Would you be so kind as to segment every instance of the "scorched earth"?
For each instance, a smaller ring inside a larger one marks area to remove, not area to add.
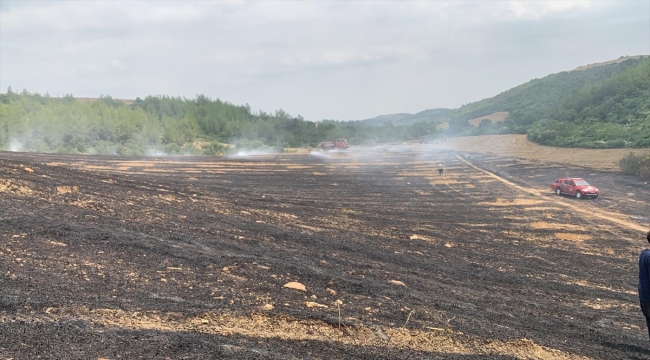
[[[649,189],[642,181],[609,172],[445,150],[413,145],[311,155],[271,155],[240,157],[121,158],[9,153],[0,153],[0,357],[18,359],[135,359],[139,358],[180,359],[230,358],[245,359],[586,359],[648,359],[650,348],[636,296],[637,256],[641,247]],[[553,195],[547,182],[566,175],[587,178],[601,189],[601,198],[592,202]],[[438,175],[437,163],[445,162],[445,175]],[[298,290],[284,286],[292,282],[298,282]]]

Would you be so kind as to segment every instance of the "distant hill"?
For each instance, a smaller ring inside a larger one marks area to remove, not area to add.
[[[431,109],[422,111],[415,114],[403,113],[396,114],[382,115],[369,119],[354,121],[357,123],[363,125],[382,125],[386,122],[390,122],[394,125],[410,125],[419,122],[432,122],[436,123],[444,121],[452,109],[439,108],[437,109]]]

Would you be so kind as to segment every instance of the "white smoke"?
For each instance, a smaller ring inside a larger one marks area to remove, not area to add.
[[[20,152],[24,150],[24,143],[18,139],[14,138],[9,141],[9,151],[14,152]]]
[[[320,151],[311,151],[310,153],[309,151],[309,156],[313,156],[319,158],[326,159],[330,159],[331,157],[331,155],[326,152]]]
[[[276,151],[268,149],[248,149],[244,150],[241,150],[236,152],[236,153],[225,156],[228,158],[246,158],[256,156],[261,156],[274,154],[278,154],[278,151]]]
[[[146,156],[151,157],[165,157],[169,155],[159,149],[153,148],[148,148],[146,152]]]

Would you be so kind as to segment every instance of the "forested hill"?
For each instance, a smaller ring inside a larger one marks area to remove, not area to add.
[[[471,128],[466,120],[488,115],[500,111],[507,111],[511,114],[505,123],[486,131],[509,133],[518,133],[525,134],[532,124],[536,121],[550,117],[562,106],[564,102],[586,87],[592,86],[637,65],[644,60],[639,57],[633,57],[627,60],[599,66],[593,66],[581,71],[574,71],[552,74],[540,79],[535,79],[490,98],[465,105],[453,111],[451,115],[450,127],[457,132]]]
[[[234,144],[238,148],[273,149],[277,150],[287,147],[315,146],[319,141],[330,140],[337,137],[345,137],[353,144],[410,140],[435,132],[435,124],[416,123],[406,126],[365,126],[327,121],[317,123],[305,120],[300,116],[292,116],[281,109],[273,113],[253,112],[249,105],[237,105],[200,95],[192,99],[163,96],[148,96],[130,103],[104,96],[95,101],[80,101],[70,95],[60,98],[23,91],[17,94],[10,87],[6,94],[0,95],[0,150],[135,155],[182,154],[212,154],[233,150],[224,144]]]
[[[541,144],[568,147],[606,148],[637,147],[650,147],[650,58],[642,61],[636,61],[624,71],[615,74],[600,82],[583,87],[579,92],[570,96],[549,116],[535,122],[528,132],[528,138]]]

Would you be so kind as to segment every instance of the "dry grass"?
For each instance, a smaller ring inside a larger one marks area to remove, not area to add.
[[[450,138],[447,142],[432,145],[439,148],[482,153],[491,153],[495,155],[553,162],[557,162],[606,170],[620,170],[618,160],[630,153],[648,153],[648,150],[636,149],[572,149],[568,152],[567,149],[538,145],[527,140],[526,135],[486,135],[482,136]]]
[[[586,228],[582,226],[570,224],[561,224],[544,222],[538,221],[540,222],[534,222],[530,223],[530,227],[534,229],[542,229],[549,230],[547,229],[554,230],[563,229],[581,231],[586,231]]]
[[[591,236],[585,234],[569,233],[556,233],[554,234],[558,239],[563,240],[579,242],[585,241],[591,239]]]
[[[505,207],[506,206],[517,206],[536,205],[544,203],[540,200],[530,199],[525,199],[523,198],[511,200],[505,200],[500,198],[493,202],[483,202],[479,203],[480,205],[499,206]]]
[[[484,116],[479,117],[469,120],[469,122],[472,126],[477,127],[478,127],[480,123],[483,119],[487,119],[491,121],[492,124],[501,122],[505,120],[509,115],[509,112],[505,111],[501,111],[503,112],[495,112],[495,113]]]
[[[75,193],[79,192],[79,187],[77,186],[57,186],[56,188],[57,194],[63,195],[61,194]]]
[[[46,308],[44,316],[37,318],[18,314],[19,320],[32,322],[77,320],[82,319],[116,329],[155,330],[169,332],[195,332],[225,336],[237,335],[260,339],[281,339],[287,341],[314,341],[335,342],[358,346],[386,346],[412,350],[456,355],[462,357],[477,354],[488,354],[513,357],[518,359],[565,360],[580,360],[588,358],[539,345],[529,339],[520,339],[512,341],[491,340],[487,341],[464,340],[453,329],[442,329],[436,328],[417,330],[410,330],[403,327],[388,327],[381,330],[390,340],[390,345],[378,338],[372,328],[361,326],[338,328],[317,320],[300,320],[285,316],[275,317],[259,314],[245,315],[241,316],[219,313],[204,313],[193,316],[155,311],[128,311],[109,309],[92,309],[82,308]],[[323,307],[312,307],[313,312],[336,312],[340,307],[330,309]]]

